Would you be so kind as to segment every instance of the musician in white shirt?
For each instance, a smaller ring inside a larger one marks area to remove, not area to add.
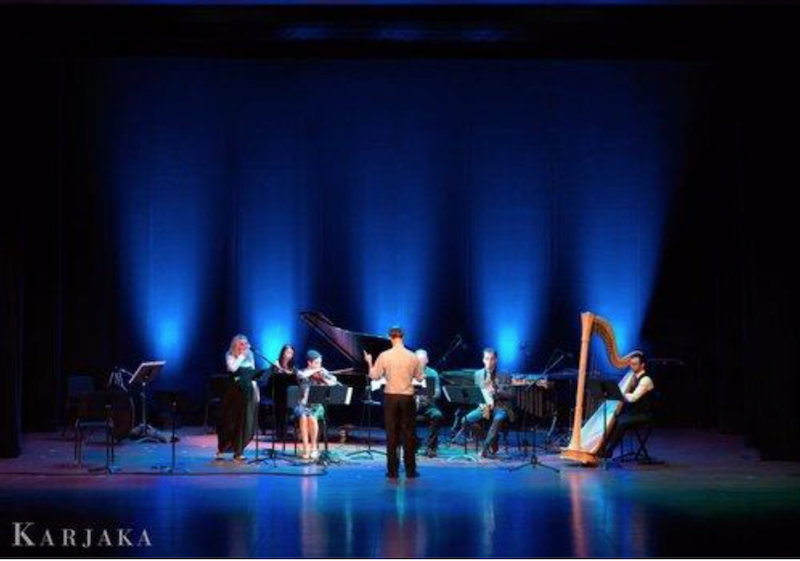
[[[217,430],[218,444],[215,460],[222,460],[224,453],[233,452],[235,461],[241,462],[245,461],[244,450],[255,435],[259,394],[256,379],[262,375],[255,368],[255,358],[246,335],[239,334],[234,337],[225,356],[226,365],[229,375],[229,383],[223,399]]]
[[[655,386],[652,379],[646,371],[647,361],[645,355],[639,351],[630,356],[630,369],[633,374],[632,381],[623,396],[625,401],[621,412],[616,420],[603,450],[605,457],[611,457],[615,448],[620,442],[627,430],[652,422],[652,399]]]

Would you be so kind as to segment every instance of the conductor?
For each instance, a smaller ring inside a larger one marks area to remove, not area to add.
[[[371,354],[365,352],[364,357],[369,367],[369,377],[374,380],[385,378],[386,383],[384,391],[384,413],[387,444],[387,478],[395,481],[398,477],[399,467],[398,446],[402,444],[406,478],[415,478],[419,476],[416,467],[415,442],[416,402],[414,396],[413,378],[420,381],[425,378],[419,361],[415,354],[406,348],[403,341],[404,333],[402,327],[394,326],[389,329],[388,335],[392,344],[392,348],[381,353],[374,362]]]

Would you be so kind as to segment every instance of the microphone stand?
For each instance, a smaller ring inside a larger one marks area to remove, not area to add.
[[[256,413],[255,450],[255,459],[248,461],[248,464],[259,464],[266,461],[271,460],[273,464],[273,467],[277,467],[277,457],[278,455],[276,447],[277,419],[275,396],[275,382],[273,381],[271,385],[272,412],[273,420],[273,427],[271,441],[271,449],[267,449],[265,457],[260,457],[259,452],[259,428],[258,418],[260,410],[260,402],[258,406]],[[279,368],[273,361],[268,358],[256,348],[250,347],[253,354],[263,360],[274,370],[270,377],[274,374],[275,369]]]
[[[558,352],[558,358],[547,365],[542,374],[546,375],[566,359],[570,354],[560,349],[556,349],[551,355],[551,359]],[[548,432],[544,448],[546,451],[552,445],[553,439],[553,433],[555,430],[557,419],[557,409],[552,419],[550,428]]]
[[[536,449],[537,447],[536,439],[537,431],[537,426],[534,426],[532,433],[532,438],[531,455],[530,460],[508,469],[511,471],[516,471],[526,467],[534,468],[539,467],[549,470],[555,473],[560,473],[560,469],[543,463],[539,460]],[[558,350],[559,357],[548,366],[547,366],[542,374],[546,374],[550,371],[557,365],[564,360],[567,354],[562,351]]]
[[[463,347],[463,339],[460,335],[456,335],[445,352],[441,356],[434,366],[437,370],[446,363],[450,355],[457,349]]]

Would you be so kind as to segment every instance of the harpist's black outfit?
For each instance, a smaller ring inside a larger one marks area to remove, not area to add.
[[[253,385],[253,380],[261,376],[263,372],[247,367],[240,367],[234,372],[229,373],[229,381],[228,388],[223,398],[219,424],[217,429],[218,435],[218,453],[233,452],[235,456],[241,456],[248,445],[255,435],[258,404],[255,401],[255,395]]]
[[[606,457],[612,457],[614,450],[620,442],[627,431],[652,422],[653,420],[652,402],[653,396],[652,390],[639,397],[637,401],[630,403],[626,402],[623,406],[621,413],[617,418],[605,444],[603,448],[603,452]],[[644,374],[642,377],[636,379],[628,393],[633,393],[644,378]]]

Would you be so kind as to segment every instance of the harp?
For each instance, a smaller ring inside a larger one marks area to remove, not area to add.
[[[615,400],[604,400],[591,417],[583,424],[588,355],[590,342],[593,335],[597,335],[604,341],[606,353],[610,362],[615,368],[622,369],[629,365],[631,357],[636,351],[623,356],[619,354],[613,329],[608,320],[585,311],[581,314],[582,330],[579,369],[576,392],[576,402],[571,439],[569,445],[561,450],[561,458],[592,466],[599,464],[598,456],[604,443],[604,435],[609,434],[617,416],[621,411],[623,403]],[[628,390],[634,376],[629,372],[618,384],[623,394]],[[604,418],[606,423],[605,430],[603,426]]]

